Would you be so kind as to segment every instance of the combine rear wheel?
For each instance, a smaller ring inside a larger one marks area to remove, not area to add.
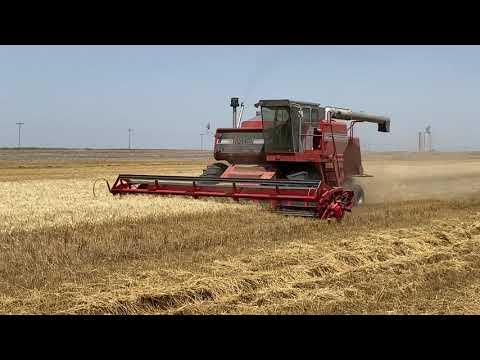
[[[353,206],[358,207],[363,205],[365,201],[365,196],[364,191],[360,184],[357,183],[351,180],[344,182],[343,186],[346,190],[350,190],[354,192],[353,202]]]

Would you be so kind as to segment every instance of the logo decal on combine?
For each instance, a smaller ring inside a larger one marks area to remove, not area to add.
[[[257,139],[249,137],[236,137],[238,138],[233,138],[219,139],[217,143],[220,144],[226,144],[233,145],[231,144],[238,145],[250,145],[254,144],[255,145],[259,145],[264,144],[264,139]]]
[[[253,140],[252,138],[238,137],[240,138],[235,138],[233,143],[237,145],[248,145],[253,144]]]

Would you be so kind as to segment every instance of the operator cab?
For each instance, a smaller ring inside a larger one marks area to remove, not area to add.
[[[261,108],[261,113],[265,150],[266,153],[298,153],[315,148],[321,135],[314,130],[320,128],[320,121],[325,118],[325,109],[318,104],[287,100],[260,100],[255,106]]]
[[[309,150],[319,150],[321,145],[323,127],[321,123],[325,118],[325,108],[316,103],[303,102],[287,100],[261,100],[254,106],[260,109],[254,118],[241,122],[240,127],[230,128],[219,128],[216,133],[215,138],[214,156],[216,160],[225,160],[232,164],[256,164],[268,161],[269,154],[280,154],[290,157],[286,160],[292,160],[290,156],[303,153]],[[341,129],[334,130],[346,134],[346,128],[344,124],[339,124]]]

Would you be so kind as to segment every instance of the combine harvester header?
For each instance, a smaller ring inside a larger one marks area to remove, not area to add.
[[[359,139],[353,136],[353,125],[358,122],[370,122],[378,124],[378,132],[390,132],[390,118],[333,107],[323,107],[319,104],[288,100],[260,100],[255,106],[260,109],[256,117],[242,122],[243,104],[237,118],[238,98],[232,98],[233,117],[232,128],[218,128],[215,135],[214,158],[219,162],[209,165],[199,177],[120,174],[110,189],[111,194],[145,194],[190,196],[194,198],[209,197],[228,197],[237,201],[244,199],[268,202],[274,210],[288,215],[311,216],[323,219],[340,219],[355,206],[364,203],[364,190],[353,179],[363,175]]]

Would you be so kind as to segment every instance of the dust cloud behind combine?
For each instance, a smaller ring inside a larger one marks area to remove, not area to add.
[[[396,153],[370,154],[364,155],[364,165],[365,173],[373,176],[373,178],[362,178],[358,181],[363,185],[366,193],[366,201],[370,204],[422,199],[446,200],[470,198],[472,194],[480,192],[480,153],[432,153],[428,154],[404,153]]]

